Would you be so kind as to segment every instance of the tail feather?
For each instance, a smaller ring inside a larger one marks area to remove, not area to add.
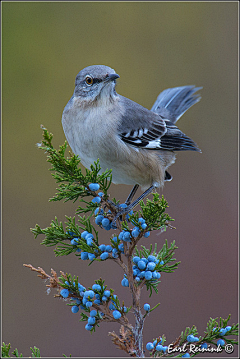
[[[174,134],[170,131],[165,134],[161,139],[161,148],[163,149],[177,151],[181,151],[188,150],[201,152],[201,151],[193,140],[179,130],[174,133]]]
[[[185,86],[181,86],[183,87],[179,87],[167,89],[160,93],[158,97],[151,110],[152,111],[161,115],[165,115],[167,110],[168,110],[171,118],[170,119],[172,123],[176,123],[181,116],[192,106],[196,103],[200,101],[201,97],[200,94],[194,94],[203,87]]]

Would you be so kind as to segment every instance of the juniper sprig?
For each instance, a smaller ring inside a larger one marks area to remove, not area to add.
[[[104,322],[117,322],[120,326],[120,333],[109,332],[113,342],[118,348],[125,351],[131,356],[144,357],[143,332],[144,324],[153,311],[157,309],[159,303],[152,308],[149,303],[141,304],[141,293],[144,288],[149,290],[149,296],[153,295],[153,290],[157,294],[161,276],[175,271],[181,263],[174,258],[177,248],[175,241],[171,242],[159,240],[154,246],[149,238],[154,231],[160,234],[168,228],[174,228],[169,224],[173,220],[166,211],[168,204],[165,198],[157,193],[153,194],[152,199],[146,199],[145,203],[141,200],[139,211],[135,208],[125,215],[120,212],[126,205],[109,196],[108,191],[110,187],[112,178],[110,169],[102,173],[99,161],[95,162],[84,174],[80,166],[80,157],[70,154],[66,155],[67,145],[66,141],[57,151],[52,144],[53,136],[42,125],[43,133],[43,139],[39,146],[47,155],[47,160],[51,165],[50,172],[58,185],[57,192],[49,201],[71,201],[77,205],[74,217],[67,216],[64,223],[55,218],[46,229],[37,224],[31,231],[36,239],[40,234],[44,236],[42,244],[48,247],[54,247],[55,256],[74,255],[79,259],[94,265],[94,261],[103,262],[110,259],[113,267],[117,263],[121,268],[124,276],[120,279],[122,286],[128,288],[131,294],[131,302],[129,306],[115,293],[113,288],[108,288],[104,279],[100,278],[93,283],[83,283],[83,278],[61,272],[59,277],[53,269],[49,275],[40,267],[36,268],[29,264],[25,266],[38,273],[38,276],[46,281],[47,291],[55,290],[55,297],[65,301],[73,313],[78,314],[87,331],[94,332]],[[205,333],[199,337],[196,326],[184,330],[176,340],[165,346],[166,338],[163,334],[145,345],[151,357],[168,356],[193,356],[208,350],[208,346],[223,348],[225,344],[235,346],[238,342],[232,337],[238,335],[238,325],[233,324],[229,326],[230,315],[226,320],[210,318]],[[99,230],[105,231],[105,243],[100,243]],[[4,344],[2,348],[3,353],[7,358],[10,348]],[[135,322],[130,324],[129,313],[133,313]],[[36,347],[31,355],[40,355]],[[193,346],[199,350],[191,353]],[[16,350],[14,355],[19,356]]]

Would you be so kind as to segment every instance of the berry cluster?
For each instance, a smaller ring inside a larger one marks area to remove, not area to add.
[[[67,281],[65,281],[65,285],[69,286],[73,285],[75,290],[70,290],[65,288],[60,291],[60,295],[65,299],[70,298],[71,302],[71,309],[72,313],[78,313],[79,308],[88,313],[90,316],[84,320],[88,321],[84,329],[91,331],[99,322],[105,314],[94,309],[90,310],[94,305],[100,306],[109,303],[109,308],[112,312],[113,317],[117,320],[121,317],[123,313],[127,312],[127,307],[119,305],[119,301],[117,296],[112,294],[110,290],[106,290],[105,286],[96,283],[92,285],[92,288],[88,290],[78,282],[76,290],[76,283],[75,285],[73,281],[71,284]],[[79,297],[75,297],[76,294]]]
[[[96,217],[95,218],[95,223],[102,228],[108,231],[111,229],[116,229],[116,225],[112,223],[111,216],[112,213],[110,209],[106,214],[102,208],[98,207],[95,211],[94,213]],[[119,239],[122,241],[131,242],[131,239],[134,238],[138,237],[139,234],[147,229],[147,224],[146,224],[144,219],[140,217],[138,221],[139,225],[128,231],[127,230],[123,230],[119,235]],[[93,198],[92,202],[95,203],[100,204],[101,202],[101,198],[102,198],[104,194],[103,192],[99,192],[97,196]],[[95,183],[91,183],[89,186],[90,190],[95,191],[97,191],[100,187],[99,185]],[[131,221],[130,216],[134,214],[132,209],[125,217],[127,221]],[[127,203],[119,204],[119,208],[122,209],[127,207]],[[144,233],[144,237],[146,237],[146,238],[150,236],[150,232],[149,231]],[[121,216],[120,219],[121,221]]]
[[[149,254],[148,258],[143,257],[142,259],[138,256],[133,257],[133,276],[136,282],[139,282],[145,279],[147,281],[156,282],[161,276],[161,275],[158,270],[162,268],[161,267],[164,263],[164,261],[160,261],[154,256]],[[125,287],[129,287],[129,282],[125,273],[124,277],[121,282],[121,285]]]
[[[161,275],[158,270],[160,269],[160,268],[164,263],[163,261],[159,261],[155,256],[149,254],[148,258],[142,257],[144,258],[141,258],[137,256],[133,257],[133,264],[134,262],[133,269],[133,275],[135,279],[136,282],[139,282],[144,279],[148,281],[149,280],[157,281],[161,276]]]
[[[226,326],[225,328],[221,328],[219,329],[215,327],[213,328],[213,332],[215,332],[219,330],[218,334],[221,336],[227,335],[226,334],[227,332],[231,330],[232,327],[230,326]],[[225,345],[225,341],[222,339],[218,339],[217,344],[218,345],[223,346]]]
[[[88,260],[86,259],[93,260],[97,257],[96,256],[93,252],[94,250],[96,254],[97,252],[96,248],[93,250],[92,248],[92,252],[82,252],[82,249],[78,246],[81,244],[81,240],[84,240],[89,247],[93,247],[94,243],[94,238],[93,234],[87,231],[82,232],[79,238],[74,232],[68,231],[67,234],[74,237],[70,242],[75,248],[76,250],[76,252],[80,253],[81,251],[81,259],[84,260]]]
[[[199,340],[199,338],[194,336],[194,335],[191,334],[187,336],[187,341],[191,343],[198,342]]]
[[[110,209],[106,214],[102,208],[98,207],[95,211],[94,213],[96,217],[95,218],[95,223],[102,228],[108,231],[112,229],[116,229],[115,224],[114,226],[111,219],[111,215],[112,213]],[[99,246],[99,250],[103,253],[100,254],[100,259],[104,260],[108,258],[110,253],[112,252],[112,254],[111,254],[113,258],[117,258],[118,256],[118,252],[124,252],[124,248],[122,243],[119,243],[119,240],[121,240],[120,235],[119,237],[115,237],[111,240],[119,245],[118,246],[102,245]],[[100,204],[101,202],[101,198],[102,198],[104,194],[103,192],[99,192],[97,196],[93,198],[92,202],[95,203]],[[91,183],[88,188],[92,191],[98,191],[100,187],[99,184],[95,183]],[[126,219],[129,220],[129,215],[133,215],[133,211],[131,211],[126,215]],[[128,206],[124,203],[119,205],[119,208],[125,208]]]
[[[132,238],[138,236],[142,230],[138,227],[134,227],[134,228],[131,232],[127,231],[121,231],[118,236],[114,236],[111,240],[111,245],[100,244],[99,247],[94,239],[94,235],[86,231],[82,232],[79,238],[74,232],[68,231],[67,234],[73,237],[70,242],[75,248],[77,253],[81,253],[80,256],[82,260],[95,260],[98,256],[102,260],[106,260],[108,257],[117,258],[120,253],[124,253],[124,246],[123,242],[129,242]],[[153,273],[151,278],[150,272],[153,271],[154,263],[152,263],[148,269],[148,278],[145,278],[148,280],[152,278],[159,279],[160,275],[159,272],[155,278],[156,273]],[[88,251],[84,250],[84,252],[80,247],[82,240],[83,240],[89,248]],[[104,218],[102,222],[103,224],[108,222],[108,218]],[[150,232],[147,232],[143,235],[147,238],[150,234]],[[111,224],[108,223],[105,230]],[[145,268],[142,264],[141,269]],[[139,218],[139,220],[144,220],[143,218]],[[142,225],[146,225],[145,221]],[[143,258],[142,260],[147,260]],[[155,262],[158,263],[158,261]]]
[[[112,229],[116,229],[116,228],[115,224],[113,224],[111,219],[109,219],[109,215],[113,214],[112,213],[110,209],[106,214],[104,210],[98,207],[95,211],[94,213],[96,217],[95,219],[95,223],[102,228],[108,231],[108,230]],[[104,195],[104,193],[103,192],[99,192],[92,200],[91,202],[95,204],[101,204],[101,200]],[[100,187],[98,183],[90,183],[88,187],[89,187],[90,191],[97,192],[100,188]],[[126,215],[126,219],[129,220],[129,216],[133,214],[133,211],[131,211]],[[119,205],[119,208],[125,208],[128,206],[124,203]]]
[[[140,217],[138,220],[139,225],[132,228],[134,229],[128,230],[130,231],[126,230],[121,231],[119,235],[119,239],[122,241],[129,242],[131,242],[133,238],[137,238],[141,232],[146,230],[147,229],[147,225],[145,222],[144,218]],[[150,231],[148,231],[144,233],[144,237],[147,238],[150,236]],[[132,210],[129,214],[131,215]]]
[[[95,218],[95,223],[102,228],[108,231],[111,229],[116,229],[116,226],[113,224],[111,219],[109,219],[109,215],[111,216],[112,213],[111,210],[107,210],[109,211],[105,213],[103,209],[98,207],[95,211],[94,213],[96,217]],[[126,216],[126,220],[128,220],[129,222],[130,217],[133,213],[132,209]],[[119,205],[119,208],[125,208],[128,206],[124,203]],[[102,197],[103,193],[99,191],[98,195],[101,196],[98,198]],[[95,198],[91,201],[94,201],[94,199],[96,204],[95,196]],[[99,203],[101,202],[96,202]]]
[[[224,336],[227,332],[231,330],[231,326],[226,326],[228,327],[222,328],[219,330],[219,334],[220,336]],[[219,329],[215,327],[213,328],[213,332],[217,331]]]
[[[141,234],[146,238],[150,236],[150,231],[147,231],[147,225],[145,222],[144,218],[131,219],[131,215],[133,215],[133,211],[130,211],[126,216],[127,221],[132,222],[135,226],[130,230],[125,229],[120,232],[118,236],[114,236],[111,240],[111,245],[102,244],[98,246],[97,242],[94,238],[94,235],[85,230],[79,237],[73,232],[69,231],[68,230],[67,234],[72,236],[71,243],[77,253],[82,253],[78,255],[83,259],[81,260],[90,260],[92,261],[100,257],[101,260],[105,260],[110,257],[111,258],[116,258],[122,253],[124,253],[124,242],[130,242]],[[104,211],[100,206],[101,202],[101,198],[104,196],[104,192],[100,192],[93,198],[92,202],[100,205],[95,210],[95,223],[102,228],[108,230],[117,228],[112,223],[112,214],[110,210],[106,213]],[[100,187],[98,183],[90,183],[86,190],[95,191],[94,192],[98,191]],[[120,208],[125,208],[128,206],[124,203],[119,205]],[[127,287],[127,277],[123,285]],[[159,278],[159,273],[157,277]],[[154,273],[153,276],[154,279]]]
[[[162,339],[158,339],[160,338],[157,339],[152,342],[148,342],[146,345],[146,349],[150,351],[154,349],[155,349],[155,350],[160,352],[161,350],[163,353],[167,353],[166,352],[168,348],[168,346],[164,346],[160,343],[162,343]]]
[[[88,322],[85,327],[86,330],[91,331],[93,327],[96,323],[96,318],[97,314],[98,314],[96,310],[91,310],[90,313],[90,315],[88,319]]]
[[[111,212],[110,210],[105,214],[104,210],[101,208],[97,208],[94,213],[96,217],[95,219],[95,223],[102,228],[108,231],[109,230],[116,227],[112,226],[112,221],[106,216],[112,213]]]
[[[76,252],[81,253],[79,257],[83,260],[95,260],[99,256],[101,260],[105,260],[110,257],[112,258],[116,258],[118,257],[120,253],[124,253],[124,247],[123,243],[120,243],[119,237],[115,236],[111,239],[111,241],[112,245],[108,245],[102,244],[98,246],[95,241],[94,238],[93,234],[88,232],[89,231],[85,231],[81,233],[80,237],[76,237],[74,233],[69,231],[67,234],[75,237],[71,240],[71,244],[75,247],[76,247]],[[81,248],[79,248],[79,245],[81,245],[81,240],[85,240],[86,244],[90,247],[87,252],[85,249],[83,252]]]

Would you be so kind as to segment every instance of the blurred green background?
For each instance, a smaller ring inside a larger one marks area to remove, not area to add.
[[[238,19],[238,2],[27,2],[4,2],[2,6],[2,51],[3,119],[2,123],[3,175],[3,340],[10,343],[26,356],[30,355],[29,347],[35,345],[40,348],[42,356],[59,356],[65,355],[114,357],[125,354],[116,349],[107,335],[110,330],[118,331],[118,325],[104,324],[92,335],[84,329],[83,323],[79,323],[79,315],[73,315],[64,302],[53,298],[53,293],[47,296],[44,283],[33,273],[23,267],[23,263],[41,266],[49,273],[51,268],[78,275],[82,284],[90,286],[101,276],[109,287],[113,287],[120,298],[130,305],[129,291],[121,286],[122,272],[110,263],[95,263],[90,267],[73,257],[55,258],[53,250],[40,245],[41,238],[35,240],[29,229],[37,224],[46,228],[55,215],[64,222],[64,215],[74,215],[76,204],[48,203],[48,199],[55,193],[56,186],[50,174],[44,153],[36,148],[36,143],[41,141],[41,123],[54,134],[54,145],[58,147],[65,139],[61,124],[61,114],[74,89],[75,76],[84,67],[95,64],[103,64],[114,68],[120,76],[116,91],[150,109],[160,92],[166,88],[185,85],[203,86],[201,102],[189,110],[178,123],[181,130],[195,140],[203,154],[191,152],[178,153],[176,162],[170,170],[174,180],[166,184],[163,193],[169,204],[168,212],[175,220],[176,230],[169,230],[160,236],[152,234],[145,244],[158,242],[160,247],[165,239],[176,240],[178,247],[176,258],[182,262],[175,274],[163,274],[158,294],[149,299],[146,290],[142,291],[142,303],[162,304],[146,322],[144,330],[144,344],[162,334],[167,335],[167,343],[172,342],[186,326],[196,325],[202,335],[209,317],[227,316],[232,313],[232,322],[237,322],[238,291],[237,286],[238,233],[237,220],[238,173],[237,166],[238,124],[238,51],[237,47]],[[124,202],[130,190],[129,186],[113,186],[109,193]],[[106,243],[106,232],[100,234],[101,242]]]

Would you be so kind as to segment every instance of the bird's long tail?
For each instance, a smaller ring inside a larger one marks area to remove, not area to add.
[[[167,89],[160,93],[158,97],[151,110],[156,113],[162,114],[165,108],[170,112],[171,116],[171,122],[176,123],[181,116],[192,106],[196,103],[200,101],[201,97],[200,94],[195,93],[203,87],[185,86],[181,86],[183,87],[178,87]]]

